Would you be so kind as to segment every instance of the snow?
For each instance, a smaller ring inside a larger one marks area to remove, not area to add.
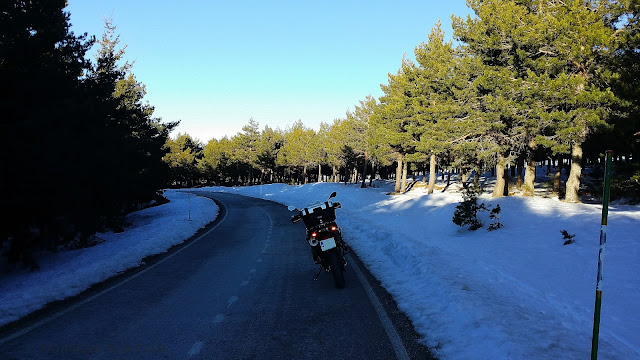
[[[425,344],[441,359],[584,359],[590,356],[600,228],[601,206],[590,204],[568,204],[553,198],[516,196],[494,199],[486,191],[479,201],[492,206],[500,203],[502,229],[487,232],[488,212],[481,214],[485,227],[472,232],[456,226],[451,220],[455,206],[463,199],[457,185],[428,195],[423,188],[401,195],[385,195],[393,189],[392,183],[376,182],[377,187],[362,189],[357,185],[326,183],[292,186],[281,184],[231,188],[218,187],[199,189],[234,193],[266,199],[300,208],[325,199],[335,190],[343,207],[336,213],[345,239],[411,319]],[[173,243],[181,242],[216,215],[216,207],[209,199],[191,197],[192,222],[186,220],[186,193],[167,191],[171,203],[136,213],[129,219],[135,226],[121,234],[102,234],[110,241],[92,248],[56,254],[41,265],[43,270],[34,273],[18,272],[4,278],[0,287],[0,324],[20,317],[52,300],[73,295],[95,282],[139,263],[145,255],[166,250]],[[610,205],[600,333],[599,357],[603,359],[640,359],[640,263],[638,259],[640,224],[640,206]],[[560,229],[575,235],[575,243],[565,246]]]
[[[133,225],[123,233],[101,233],[96,235],[107,241],[91,248],[51,253],[38,260],[41,270],[32,272],[26,270],[14,271],[0,275],[0,325],[14,321],[42,307],[50,302],[79,294],[93,284],[107,279],[130,268],[140,265],[145,257],[167,251],[171,246],[181,243],[217,217],[218,208],[212,200],[173,190],[165,191],[165,196],[170,200],[169,204],[149,208],[130,214],[126,220]]]

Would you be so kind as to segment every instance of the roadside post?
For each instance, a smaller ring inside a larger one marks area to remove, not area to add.
[[[188,190],[188,218],[189,222],[191,220],[190,215],[190,190]]]
[[[602,216],[600,234],[600,240],[598,264],[596,290],[593,331],[591,359],[596,360],[597,358],[599,334],[602,292],[603,288],[603,268],[605,255],[608,218],[608,209],[610,193],[610,181],[613,151],[607,150],[605,156],[605,166],[603,198]]]

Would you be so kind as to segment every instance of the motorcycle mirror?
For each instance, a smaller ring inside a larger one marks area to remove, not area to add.
[[[288,210],[291,211],[297,210],[297,208],[293,206],[288,206]]]
[[[337,194],[334,190],[334,193],[333,191],[329,197],[329,199],[330,199],[337,196]]]

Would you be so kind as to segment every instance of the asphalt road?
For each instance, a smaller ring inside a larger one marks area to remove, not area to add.
[[[312,280],[317,270],[304,237],[304,225],[290,223],[291,213],[283,206],[272,202],[224,193],[200,193],[215,199],[222,208],[217,220],[185,243],[173,248],[167,253],[146,259],[146,264],[96,286],[75,298],[53,304],[22,321],[0,331],[0,359],[344,359],[431,359],[428,349],[418,343],[418,337],[405,316],[399,311],[390,297],[354,255],[348,258],[345,289],[336,289],[330,274],[322,274],[317,282]]]

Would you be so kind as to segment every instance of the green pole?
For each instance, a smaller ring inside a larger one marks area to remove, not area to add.
[[[608,209],[610,193],[610,182],[612,159],[613,151],[609,150],[605,153],[605,174],[602,215],[600,235],[600,242],[598,264],[596,290],[593,331],[592,344],[591,359],[596,360],[597,358],[599,331],[602,293],[603,285],[603,269],[606,246],[606,241],[608,217]]]

